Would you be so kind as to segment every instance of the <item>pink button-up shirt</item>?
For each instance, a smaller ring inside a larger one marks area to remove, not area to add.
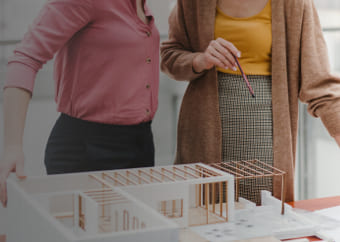
[[[14,55],[9,61],[5,87],[16,87],[23,88],[32,92],[36,74],[41,67],[57,53],[55,61],[54,75],[55,83],[55,99],[57,103],[58,111],[80,119],[103,123],[128,125],[141,123],[152,119],[156,111],[158,103],[159,71],[159,34],[149,9],[144,3],[146,16],[151,19],[147,25],[137,16],[136,5],[136,0],[50,0],[43,8],[31,27],[15,50]]]

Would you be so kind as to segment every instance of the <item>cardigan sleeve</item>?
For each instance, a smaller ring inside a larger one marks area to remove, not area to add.
[[[200,54],[199,52],[194,52],[191,47],[189,38],[188,33],[186,29],[186,25],[183,10],[183,2],[187,0],[178,0],[177,4],[172,11],[169,18],[169,39],[161,44],[161,69],[172,78],[178,80],[188,80],[190,81],[198,78],[205,74],[205,71],[198,73],[194,72],[193,67],[193,60],[196,56]]]
[[[335,76],[330,73],[330,67],[328,57],[326,44],[323,35],[317,12],[312,0],[305,0],[304,13],[303,18],[301,38],[301,79],[299,96],[301,101],[308,103],[308,110],[311,115],[315,117],[320,117],[323,123],[329,132],[331,136],[340,135],[340,78]]]
[[[4,88],[9,87],[16,87],[25,89],[31,92],[33,91],[34,84],[37,73],[48,60],[52,59],[55,53],[79,30],[89,23],[93,10],[90,0],[50,0],[45,4],[30,28],[14,51],[14,55],[8,59],[7,76],[5,82]]]

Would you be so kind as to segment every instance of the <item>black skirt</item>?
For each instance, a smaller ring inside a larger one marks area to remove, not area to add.
[[[49,137],[45,152],[45,161],[46,169],[48,174],[55,174],[118,169],[154,166],[154,148],[153,137],[151,129],[151,121],[135,125],[112,125],[86,121],[71,117],[65,114],[61,114],[56,123]]]

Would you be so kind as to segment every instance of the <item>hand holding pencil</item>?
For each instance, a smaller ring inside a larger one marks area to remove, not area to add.
[[[193,71],[197,73],[203,72],[204,70],[208,70],[216,66],[225,69],[230,69],[236,72],[238,68],[239,69],[248,88],[252,97],[256,97],[255,96],[254,92],[238,60],[241,55],[240,51],[230,42],[226,40],[221,38],[217,38],[216,40],[211,41],[205,52],[198,55],[193,59]]]

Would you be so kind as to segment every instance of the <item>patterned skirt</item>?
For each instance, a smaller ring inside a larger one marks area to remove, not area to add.
[[[219,104],[222,126],[222,161],[225,162],[257,159],[269,165],[273,165],[273,137],[272,114],[272,99],[271,76],[251,75],[247,76],[250,83],[255,93],[256,98],[252,97],[242,76],[218,72],[219,92]],[[261,202],[260,190],[267,190],[272,191],[272,178],[264,178],[241,180],[239,186],[239,196],[260,204]]]

